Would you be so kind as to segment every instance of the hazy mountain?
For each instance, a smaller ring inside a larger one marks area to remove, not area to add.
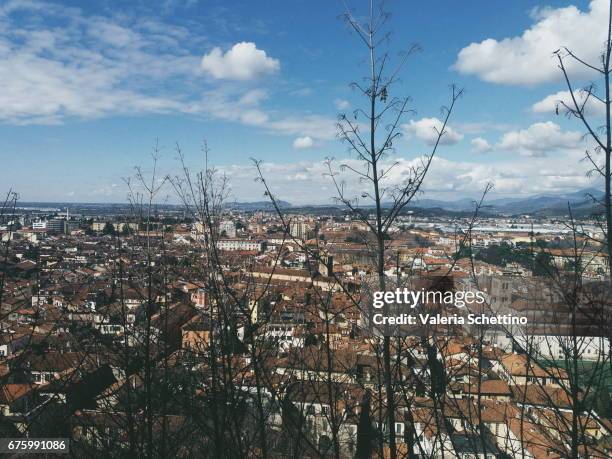
[[[529,214],[545,216],[564,215],[568,214],[568,202],[575,216],[585,216],[597,211],[598,207],[590,196],[602,199],[603,192],[594,188],[588,188],[574,192],[555,195],[551,194],[545,194],[523,197],[488,199],[484,202],[485,207],[480,211],[484,214],[510,215]],[[450,201],[431,199],[417,199],[405,210],[411,210],[430,215],[440,215],[445,213],[463,214],[468,215],[474,210],[476,198],[463,198],[458,200]],[[129,212],[128,204],[110,203],[46,203],[20,202],[18,206],[22,208],[28,207],[49,210],[64,211],[67,207],[71,212],[94,213],[115,213]],[[226,208],[242,211],[274,210],[273,204],[269,201],[258,201],[254,202],[234,202],[226,204]],[[304,210],[322,212],[336,210],[341,211],[343,206],[325,205],[301,205],[295,206],[285,201],[276,201],[282,209],[298,212]],[[181,210],[182,206],[167,204],[163,204],[155,207],[160,210]]]
[[[594,204],[590,195],[599,199],[603,196],[603,192],[593,188],[589,188],[573,192],[556,195],[544,194],[528,197],[502,198],[485,200],[484,204],[489,212],[501,214],[546,214],[551,215],[567,213],[569,203],[573,210],[580,211],[594,210]],[[427,208],[438,208],[451,211],[469,211],[474,209],[475,199],[464,198],[456,201],[448,201],[429,199],[420,199],[414,202],[414,207]]]
[[[231,209],[243,211],[250,211],[265,210],[267,211],[274,210],[273,204],[269,201],[258,201],[254,202],[234,202],[226,204],[226,207]],[[292,204],[286,201],[278,200],[277,205],[281,208],[288,208],[292,207]]]

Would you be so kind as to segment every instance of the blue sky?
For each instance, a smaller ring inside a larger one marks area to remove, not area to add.
[[[361,102],[348,83],[364,74],[365,50],[341,19],[343,1],[154,1],[41,2],[37,0],[2,1],[0,5],[0,185],[17,190],[23,200],[99,202],[123,202],[127,191],[121,179],[134,174],[134,165],[150,165],[149,153],[158,138],[163,172],[173,174],[178,171],[174,146],[178,141],[192,167],[201,167],[200,145],[205,138],[211,149],[210,161],[231,178],[233,200],[258,200],[264,196],[248,158],[263,159],[265,172],[277,195],[293,203],[326,203],[333,193],[322,162],[328,156],[351,161],[345,147],[335,137],[336,114],[359,107]],[[478,195],[488,180],[495,182],[495,196],[566,192],[598,184],[585,176],[588,166],[581,160],[588,145],[578,122],[554,114],[555,101],[568,97],[550,53],[566,44],[592,61],[601,50],[607,11],[606,1],[516,1],[508,2],[435,0],[419,2],[387,1],[391,14],[389,54],[394,57],[415,42],[423,49],[410,59],[393,94],[412,96],[414,112],[403,121],[403,137],[396,147],[395,160],[400,161],[400,172],[430,150],[431,133],[449,96],[448,85],[454,83],[465,89],[425,186],[426,196],[447,199]],[[595,77],[570,64],[579,86]],[[366,11],[365,0],[348,1],[357,16]],[[345,181],[358,193],[360,184],[348,176]],[[602,110],[594,106],[591,111],[595,125]]]

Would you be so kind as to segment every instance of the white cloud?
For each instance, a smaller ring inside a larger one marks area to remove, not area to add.
[[[298,117],[294,116],[289,116],[268,122],[265,127],[280,134],[306,136],[310,137],[314,140],[328,140],[336,137],[336,125],[337,121],[333,118],[316,115],[306,115]]]
[[[574,191],[597,184],[594,178],[587,176],[588,164],[581,162],[575,153],[559,153],[552,163],[549,158],[536,157],[528,161],[507,160],[491,163],[448,160],[440,156],[435,156],[424,184],[424,197],[453,200],[463,197],[477,197],[489,181],[493,182],[495,187],[490,197],[526,196],[536,194],[552,194]],[[326,164],[322,161],[301,161],[289,164],[268,162],[262,163],[262,170],[275,197],[297,204],[330,204],[335,196],[333,185],[330,181]],[[235,198],[240,201],[265,199],[263,189],[253,190],[253,178],[257,175],[252,166],[242,164],[219,167],[229,177]],[[385,169],[397,160],[397,166],[391,170],[384,182],[384,186],[392,186],[404,182],[412,167],[418,167],[422,158],[395,158],[381,163],[381,167]],[[345,190],[352,196],[359,197],[367,185],[348,170],[341,172],[339,165],[344,162],[355,168],[361,168],[359,161],[350,158],[336,160],[335,167],[340,173],[336,178],[345,183]],[[254,196],[259,190],[262,195]],[[363,204],[370,204],[360,198]]]
[[[571,131],[565,132],[561,130],[560,126],[550,121],[531,124],[527,129],[506,132],[495,147],[506,150],[514,151],[524,156],[546,156],[546,154],[555,150],[564,149],[566,150],[576,148],[580,144],[582,137],[581,132]]]
[[[532,111],[535,113],[555,113],[558,107],[559,113],[563,113],[567,110],[560,104],[562,102],[572,109],[574,108],[574,103],[569,90],[567,91],[560,91],[554,94],[552,94],[539,101],[532,106]],[[605,105],[597,100],[592,96],[590,96],[585,107],[585,115],[601,115],[605,114]],[[585,91],[574,91],[574,96],[580,107],[584,104],[587,94]]]
[[[185,52],[182,43],[188,32],[183,28],[159,23],[152,19],[143,18],[133,21],[128,18],[110,18],[99,16],[85,16],[78,8],[64,8],[51,3],[29,2],[8,2],[0,11],[0,79],[3,83],[3,89],[0,93],[0,120],[14,124],[59,123],[69,117],[92,118],[115,114],[160,113],[181,111],[183,101],[174,94],[150,89],[160,81],[180,76],[184,79],[195,78],[199,58]],[[50,25],[57,22],[62,23],[61,28]]]
[[[351,105],[349,101],[342,99],[340,99],[338,98],[334,100],[334,105],[337,110],[347,110]]]
[[[171,25],[150,17],[106,16],[88,15],[79,8],[65,8],[54,4],[31,0],[8,2],[0,6],[0,79],[4,88],[0,93],[0,122],[12,124],[60,124],[71,118],[92,119],[116,115],[171,114],[182,113],[258,127],[274,134],[296,137],[310,136],[314,141],[335,137],[335,119],[309,113],[297,114],[279,110],[271,112],[264,105],[269,96],[268,89],[203,79],[202,58],[188,49],[203,49],[206,38],[192,33],[186,28]],[[244,78],[278,70],[279,63],[251,43],[238,43],[227,52],[207,61],[218,76]],[[55,27],[53,23],[61,23],[63,28]]]
[[[293,148],[298,149],[308,149],[313,147],[314,145],[314,140],[309,136],[305,136],[303,137],[299,137],[294,140],[293,144]]]
[[[417,121],[410,120],[409,124],[405,124],[402,126],[407,134],[415,136],[429,145],[433,145],[436,141],[443,125],[442,121],[435,117],[433,118],[423,118]],[[463,139],[463,135],[454,130],[447,125],[444,133],[439,144],[446,145],[456,144]]]
[[[477,137],[471,140],[472,150],[472,151],[476,153],[484,153],[488,152],[492,150],[492,145],[485,139],[481,137]]]
[[[328,140],[334,138],[336,134],[336,122],[334,118],[311,114],[297,115],[287,115],[276,112],[270,113],[263,109],[259,104],[265,97],[260,91],[251,91],[245,94],[240,93],[236,94],[234,90],[224,89],[209,91],[203,94],[202,100],[189,104],[185,111],[192,114],[208,116],[226,121],[237,122],[261,128],[274,134],[303,137],[309,136],[314,140]]]
[[[552,81],[561,78],[561,73],[557,66],[557,62],[552,53],[561,47],[567,47],[584,60],[597,64],[606,37],[609,2],[605,0],[592,0],[587,11],[582,11],[573,5],[560,8],[546,8],[534,10],[532,14],[535,23],[521,35],[500,40],[489,38],[477,43],[472,43],[460,51],[453,67],[462,73],[475,75],[485,81],[494,83],[528,85]],[[568,70],[574,77],[585,76],[586,69],[567,58]]]
[[[587,177],[589,164],[581,159],[583,153],[579,151],[569,152],[562,151],[557,154],[553,162],[548,158],[535,157],[527,161],[518,161],[514,158],[493,162],[452,160],[439,156],[435,156],[424,183],[422,198],[432,198],[454,200],[465,197],[477,198],[488,182],[493,182],[495,186],[488,198],[564,193],[602,184],[597,177]],[[331,204],[336,195],[324,161],[314,160],[287,163],[263,162],[261,167],[273,194],[278,198],[296,204]],[[232,194],[231,198],[240,201],[256,201],[268,199],[261,184],[253,182],[258,173],[249,161],[231,165],[219,165],[217,169],[229,177]],[[80,195],[87,201],[98,202],[105,200],[112,202],[120,202],[125,199],[126,187],[94,177]],[[382,162],[381,167],[386,170],[397,160],[398,164],[388,175],[383,186],[392,186],[404,182],[412,167],[418,167],[422,158],[393,158]],[[360,167],[360,162],[353,158],[339,158],[334,164],[334,169],[339,172],[337,179],[345,183],[347,195],[358,198],[367,186],[348,170],[340,171],[340,163],[347,163],[354,167]],[[49,196],[56,200],[66,199],[66,194],[71,188],[61,189],[50,187]],[[177,166],[171,157],[161,158],[165,167]],[[36,195],[24,195],[24,199],[37,199]],[[369,204],[366,200],[360,199],[361,204]]]
[[[261,89],[253,89],[255,90],[250,90],[243,94],[240,98],[240,103],[246,105],[256,105],[268,98],[268,93]]]
[[[118,24],[110,22],[103,18],[96,18],[90,21],[91,27],[88,27],[87,33],[92,37],[99,39],[113,47],[122,48],[139,43],[142,44],[140,34],[128,28]]]
[[[280,68],[280,63],[278,60],[268,56],[265,51],[256,48],[255,43],[249,42],[240,42],[224,53],[219,47],[213,48],[211,52],[203,56],[201,65],[203,70],[216,79],[241,80],[251,80],[267,74],[271,74],[277,72]]]
[[[475,122],[468,122],[454,121],[453,126],[462,133],[467,134],[471,134],[475,135],[480,134],[489,133],[492,131],[506,131],[514,128],[514,126],[508,123],[498,122],[485,121]]]
[[[264,112],[260,110],[247,110],[243,112],[239,116],[240,121],[247,125],[260,126],[264,125],[269,119],[268,115]]]

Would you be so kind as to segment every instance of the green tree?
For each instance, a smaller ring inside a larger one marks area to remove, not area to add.
[[[597,414],[603,417],[608,418],[612,417],[612,399],[610,395],[609,389],[604,385],[600,391],[596,400],[595,407]]]
[[[554,271],[554,267],[552,257],[548,252],[542,251],[536,254],[534,262],[533,275],[536,276],[550,276]]]
[[[112,223],[108,222],[106,222],[102,232],[105,235],[115,235],[115,229]]]
[[[472,255],[472,251],[470,247],[463,245],[455,252],[454,257],[455,259],[468,258]]]
[[[358,459],[367,459],[371,458],[373,449],[374,449],[376,442],[376,432],[373,427],[370,415],[370,394],[368,391],[362,399],[357,432],[357,442],[355,458]]]

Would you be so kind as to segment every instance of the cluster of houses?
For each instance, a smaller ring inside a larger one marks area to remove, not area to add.
[[[389,397],[382,368],[381,339],[369,328],[366,313],[371,285],[377,280],[365,226],[346,218],[300,216],[284,231],[282,221],[270,214],[226,215],[217,233],[207,235],[203,224],[174,223],[143,234],[138,225],[107,235],[102,221],[66,234],[26,227],[3,237],[0,308],[0,431],[6,436],[69,436],[87,457],[87,446],[127,448],[149,421],[156,439],[165,432],[188,444],[211,418],[193,420],[196,412],[208,413],[219,382],[218,365],[224,369],[223,380],[245,404],[238,415],[245,434],[256,436],[263,411],[267,442],[279,451],[300,440],[304,456],[328,455],[336,449],[342,457],[355,457],[359,435],[371,437],[372,449],[385,445],[391,430],[395,433],[398,451],[418,457],[496,458],[521,457],[541,459],[566,458],[578,434],[580,457],[605,458],[612,454],[612,404],[604,382],[577,380],[566,363],[578,356],[584,372],[609,368],[610,343],[600,320],[610,314],[610,301],[594,302],[606,281],[600,279],[608,263],[594,247],[585,251],[593,268],[583,280],[589,287],[576,300],[583,308],[570,308],[547,281],[518,266],[499,266],[456,256],[456,238],[438,229],[399,225],[390,232],[384,269],[389,282],[443,275],[451,279],[453,288],[485,291],[490,309],[471,312],[524,314],[530,318],[529,326],[515,328],[444,325],[403,337],[394,344],[393,387],[395,425],[389,427],[385,410]],[[156,394],[155,420],[138,404],[151,403],[151,384],[172,386],[172,401]],[[567,265],[568,251],[551,249],[550,255],[560,270]],[[503,234],[478,235],[478,245],[484,247],[505,240]],[[141,242],[146,235],[154,238],[153,249]]]

